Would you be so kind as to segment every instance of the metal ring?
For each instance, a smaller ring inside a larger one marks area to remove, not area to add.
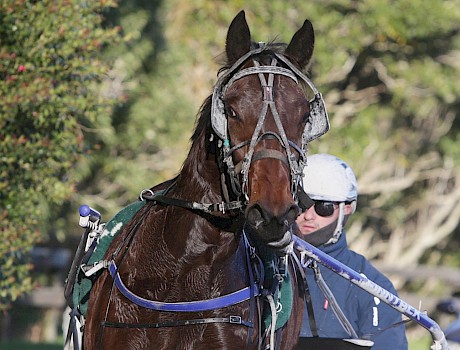
[[[154,194],[154,192],[150,189],[146,189],[142,190],[139,196],[139,198],[141,201],[145,199],[144,198],[143,196],[147,193],[151,195],[152,197]]]

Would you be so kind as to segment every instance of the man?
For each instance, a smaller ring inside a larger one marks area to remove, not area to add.
[[[298,348],[306,349],[305,345],[324,338],[343,339],[358,338],[374,341],[373,350],[406,350],[408,346],[401,314],[386,304],[322,265],[314,265],[312,269],[307,269],[306,282],[306,302]],[[303,212],[297,217],[298,236],[369,279],[396,295],[395,289],[391,282],[366,259],[348,248],[344,226],[355,210],[358,196],[356,178],[351,168],[342,160],[334,156],[326,154],[318,154],[308,157],[308,163],[304,170],[303,189],[315,203],[309,208],[302,208]],[[332,292],[333,296],[325,297],[324,284]],[[348,345],[341,347],[328,347],[328,349],[348,349]]]

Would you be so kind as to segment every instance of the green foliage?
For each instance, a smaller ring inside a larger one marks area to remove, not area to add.
[[[357,173],[361,187],[360,210],[353,218],[359,230],[373,233],[372,242],[391,239],[392,233],[404,227],[403,237],[426,226],[425,220],[437,210],[433,199],[447,195],[456,185],[454,176],[460,165],[458,110],[459,81],[460,15],[454,0],[377,0],[355,1],[349,0],[275,1],[128,0],[107,12],[110,22],[120,27],[123,41],[115,40],[115,30],[103,29],[100,11],[113,4],[109,1],[6,1],[0,5],[0,95],[0,140],[2,221],[6,223],[2,229],[0,248],[6,266],[14,266],[38,237],[38,228],[46,222],[47,211],[52,211],[54,221],[68,215],[53,226],[63,238],[76,223],[76,206],[87,203],[99,209],[106,218],[136,198],[139,191],[171,177],[180,170],[180,163],[185,157],[196,114],[202,102],[212,90],[222,57],[228,25],[238,11],[244,8],[254,39],[258,41],[288,41],[307,17],[312,21],[316,33],[315,50],[309,72],[316,86],[324,95],[331,119],[331,130],[319,140],[312,142],[310,152],[331,152],[346,159]],[[415,169],[419,171],[410,184],[396,191],[382,191],[379,182],[404,180]],[[409,242],[394,244],[388,253],[385,244],[375,245],[382,248],[368,258],[403,253],[411,247]],[[22,264],[20,277],[9,272],[1,281],[21,281],[23,290],[29,288],[27,265]],[[449,169],[445,187],[438,185],[436,174],[441,174],[447,165]],[[108,100],[122,99],[112,114]],[[61,208],[59,203],[70,194],[72,201]],[[16,243],[5,243],[7,237],[15,237]],[[82,147],[88,150],[84,157],[78,156]],[[78,191],[71,193],[76,180]],[[105,63],[113,61],[109,72]]]
[[[373,0],[357,2],[349,0],[285,1],[191,1],[175,0],[148,4],[139,0],[124,3],[111,17],[123,26],[126,44],[117,48],[118,58],[115,73],[122,84],[128,100],[114,115],[98,125],[101,149],[85,160],[79,169],[81,195],[74,201],[91,203],[104,213],[112,214],[135,198],[139,191],[174,175],[187,151],[186,141],[192,132],[194,115],[214,84],[225,47],[225,37],[229,23],[240,10],[244,8],[254,41],[288,41],[307,17],[312,21],[316,33],[315,50],[310,69],[312,79],[325,98],[331,121],[331,130],[320,139],[311,143],[310,152],[329,152],[341,156],[351,164],[359,177],[363,215],[354,215],[361,230],[370,230],[377,241],[390,239],[393,232],[404,226],[407,241],[394,244],[403,251],[411,245],[410,236],[426,225],[421,220],[428,218],[422,207],[432,214],[439,206],[430,206],[429,197],[446,195],[456,186],[454,177],[445,180],[446,186],[433,186],[439,179],[433,169],[441,169],[444,165],[456,164],[449,176],[457,172],[460,163],[458,141],[459,124],[454,118],[458,112],[459,78],[458,54],[460,14],[453,1]],[[383,243],[381,250],[368,257],[387,255]],[[402,188],[392,189],[391,184]],[[377,186],[383,182],[389,186]]]
[[[83,146],[82,125],[89,125],[110,112],[113,99],[103,96],[99,89],[108,67],[100,58],[101,48],[117,41],[117,29],[105,29],[102,25],[102,11],[116,4],[111,1],[45,1],[5,0],[0,3],[0,103],[0,216],[2,223],[0,234],[0,310],[6,307],[22,293],[30,290],[33,284],[30,278],[26,252],[42,237],[39,232],[50,213],[46,210],[49,204],[60,204],[73,192],[74,180],[68,176],[69,171],[78,160]]]
[[[99,118],[87,134],[87,139],[91,145],[97,145],[97,150],[87,155],[75,169],[75,174],[80,184],[78,192],[73,198],[70,214],[76,213],[77,204],[86,202],[101,210],[102,214],[114,211],[133,200],[140,187],[151,185],[152,181],[157,181],[156,170],[142,164],[146,159],[145,154],[157,154],[165,140],[163,135],[171,135],[170,131],[174,118],[165,118],[160,108],[166,104],[153,100],[155,95],[165,92],[152,84],[154,72],[170,72],[167,68],[158,65],[156,58],[159,48],[163,45],[161,27],[155,15],[158,7],[158,1],[139,1],[121,2],[118,8],[110,12],[108,20],[120,26],[123,39],[119,44],[108,47],[104,54],[106,58],[116,60],[111,72],[113,80],[112,85],[124,99],[124,104],[120,104],[113,114]],[[69,214],[68,207],[66,213],[61,212],[62,215]],[[179,109],[178,105],[172,115]]]

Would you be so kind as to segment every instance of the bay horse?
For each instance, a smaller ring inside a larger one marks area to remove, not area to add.
[[[98,277],[91,290],[85,324],[83,342],[85,350],[111,349],[260,349],[268,345],[273,349],[294,349],[299,334],[303,309],[303,289],[289,256],[292,246],[291,227],[300,211],[297,205],[297,189],[306,160],[307,144],[327,131],[329,126],[322,98],[312,83],[302,72],[309,62],[313,52],[314,34],[312,24],[307,19],[288,44],[254,43],[243,10],[229,25],[226,41],[227,64],[222,69],[212,93],[204,102],[199,112],[188,155],[179,173],[175,178],[143,192],[141,196],[145,203],[114,239],[105,256],[110,265]],[[289,289],[280,289],[284,277],[292,287],[291,308],[282,327],[276,331],[274,322],[280,312],[280,295]],[[266,326],[266,313],[273,323]]]

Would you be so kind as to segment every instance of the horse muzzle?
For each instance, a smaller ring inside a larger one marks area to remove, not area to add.
[[[273,214],[258,203],[253,204],[248,206],[245,213],[246,219],[246,224],[245,226],[249,234],[262,243],[273,249],[283,249],[291,243],[292,239],[291,226],[295,221],[299,213],[299,209],[297,205],[293,204],[288,207],[282,214],[278,215]]]

